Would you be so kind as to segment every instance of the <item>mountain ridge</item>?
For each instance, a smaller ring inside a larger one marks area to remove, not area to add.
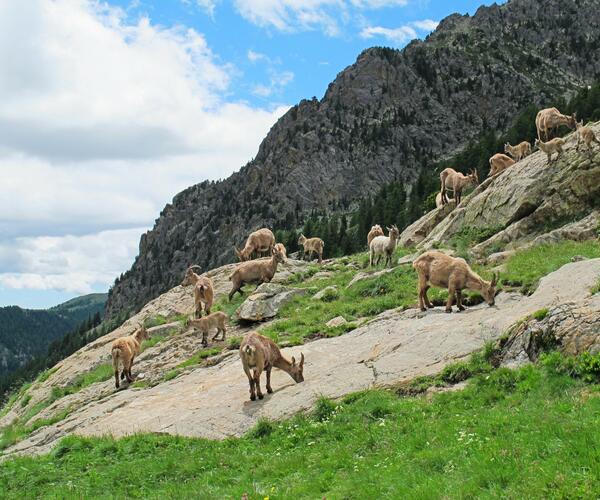
[[[106,313],[111,318],[124,310],[137,311],[142,305],[179,282],[186,267],[195,263],[207,269],[233,260],[233,245],[241,245],[249,232],[263,226],[282,229],[297,228],[311,210],[340,211],[383,184],[396,180],[404,184],[408,193],[428,164],[459,149],[484,129],[505,130],[520,110],[533,103],[540,105],[565,96],[592,82],[600,72],[600,63],[592,56],[600,46],[598,8],[592,1],[545,2],[543,7],[531,0],[513,0],[500,6],[481,7],[473,16],[450,15],[425,41],[413,41],[401,51],[376,47],[361,52],[356,62],[338,74],[321,99],[303,100],[287,112],[269,131],[253,160],[222,182],[202,182],[177,194],[162,211],[153,229],[141,236],[139,254],[131,269],[118,278],[109,292]]]

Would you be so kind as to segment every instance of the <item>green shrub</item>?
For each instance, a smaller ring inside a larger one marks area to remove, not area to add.
[[[320,397],[317,401],[313,410],[312,415],[313,419],[321,422],[329,419],[335,410],[336,406],[332,401],[324,397]]]
[[[265,418],[260,418],[255,427],[250,431],[249,431],[248,435],[253,438],[263,438],[267,437],[273,433],[275,429],[274,424],[269,420]]]
[[[547,315],[549,311],[548,308],[543,308],[533,313],[532,317],[538,321],[540,321],[544,319]]]
[[[548,370],[552,373],[559,374],[581,379],[586,382],[591,383],[596,383],[600,382],[600,354],[591,355],[588,351],[578,356],[567,356],[563,355],[557,351],[544,354],[540,357],[540,363]]]

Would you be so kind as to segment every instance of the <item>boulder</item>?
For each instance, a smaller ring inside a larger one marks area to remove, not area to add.
[[[287,287],[283,285],[272,283],[263,283],[243,302],[236,312],[237,317],[242,320],[249,321],[261,321],[275,317],[281,306],[289,302],[295,296],[307,293],[303,289]]]
[[[342,316],[338,316],[333,318],[326,323],[326,326],[332,328],[343,325],[347,323],[347,320]]]
[[[377,271],[373,271],[361,272],[357,273],[347,286],[346,288],[351,288],[355,284],[362,281],[374,278],[388,274],[394,271],[396,268],[387,268]]]
[[[600,352],[600,294],[596,294],[579,302],[566,303],[550,308],[542,319],[537,319],[533,316],[513,328],[509,337],[503,346],[501,354],[501,363],[513,367],[537,360],[540,354],[550,348],[557,349],[568,355],[579,355],[586,351],[595,354]]]
[[[314,300],[319,300],[328,301],[336,299],[339,295],[339,291],[336,285],[333,285],[326,287],[321,290],[315,294],[312,298]]]

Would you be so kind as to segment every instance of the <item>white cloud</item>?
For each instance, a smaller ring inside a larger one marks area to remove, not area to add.
[[[411,40],[417,37],[417,30],[422,31],[432,31],[437,27],[438,22],[427,19],[425,20],[415,21],[405,25],[395,28],[389,28],[378,26],[368,26],[362,29],[360,36],[367,39],[377,37],[382,37],[387,39],[395,45],[402,45]]]
[[[249,21],[259,26],[272,27],[280,31],[290,32],[317,29],[322,29],[329,35],[335,35],[340,32],[335,13],[331,8],[338,10],[344,7],[344,0],[235,0],[235,7],[242,16]]]
[[[426,20],[421,20],[413,22],[412,25],[418,29],[425,31],[432,31],[436,29],[439,23],[438,21],[434,21],[430,19],[424,19]]]
[[[247,57],[250,62],[267,61],[271,60],[266,55],[249,49],[247,52]]]
[[[92,292],[98,284],[106,288],[122,270],[128,266],[137,253],[139,236],[145,228],[135,228],[126,230],[106,231],[91,235],[77,236],[19,238],[10,244],[0,245],[0,255],[10,252],[14,257],[13,269],[7,272],[0,268],[0,285],[7,288],[45,290],[53,289],[80,294]]]
[[[259,84],[252,89],[253,94],[263,97],[268,97],[275,93],[281,92],[285,86],[292,82],[294,78],[294,73],[290,71],[285,71],[279,72],[272,69],[269,70],[270,76],[270,80],[269,85]]]
[[[5,286],[66,287],[78,269],[90,274],[73,279],[80,291],[95,280],[108,284],[131,264],[141,227],[149,227],[166,202],[178,191],[204,179],[224,178],[255,155],[261,140],[285,108],[257,109],[246,104],[225,101],[237,69],[219,60],[200,33],[182,26],[160,27],[143,18],[131,24],[123,11],[92,0],[1,0],[0,5],[0,174],[3,188],[0,204],[0,268]],[[62,238],[59,243],[39,253],[22,253],[29,248],[37,249],[45,237]],[[110,265],[96,266],[99,257],[93,248],[102,248]],[[53,265],[42,272],[36,256],[43,255]],[[128,230],[118,238],[112,238],[115,230]],[[61,259],[72,250],[78,258]],[[96,245],[82,244],[95,237]]]
[[[204,10],[213,18],[214,14],[216,6],[216,1],[212,0],[196,0],[196,4],[202,9]]]
[[[387,28],[378,26],[374,27],[370,26],[363,29],[360,34],[363,38],[383,37],[389,40],[395,44],[400,45],[416,37],[417,35],[415,29],[409,26],[402,26],[398,28]]]

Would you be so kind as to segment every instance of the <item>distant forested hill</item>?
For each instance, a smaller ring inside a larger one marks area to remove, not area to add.
[[[76,298],[47,310],[36,310],[24,309],[17,306],[0,307],[0,378],[18,369],[34,357],[46,353],[49,345],[54,341],[61,339],[70,331],[89,319],[93,321],[95,316],[98,321],[102,315],[107,298],[107,294],[92,294]]]

